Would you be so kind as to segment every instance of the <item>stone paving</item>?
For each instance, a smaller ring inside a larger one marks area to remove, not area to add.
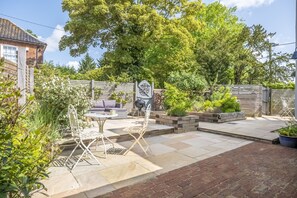
[[[103,150],[98,150],[95,154],[103,165],[97,165],[94,160],[86,159],[78,164],[78,165],[71,173],[63,164],[63,162],[70,151],[63,152],[59,158],[50,169],[51,174],[48,180],[42,181],[48,188],[47,194],[51,197],[64,197],[72,195],[86,197],[93,197],[133,184],[137,183],[167,172],[219,154],[242,146],[251,143],[251,141],[244,140],[196,131],[197,132],[191,132],[179,134],[169,134],[145,138],[150,145],[150,149],[149,156],[145,156],[142,150],[137,146],[125,156],[118,153],[108,154],[107,159],[103,158]],[[116,143],[116,148],[120,149],[129,147],[132,143],[131,141]],[[34,197],[45,197],[39,194]]]
[[[264,116],[260,117],[249,117],[245,120],[235,121],[223,123],[217,123],[199,122],[199,130],[213,132],[217,132],[221,134],[234,136],[237,137],[241,137],[246,138],[252,140],[257,140],[271,142],[278,138],[278,134],[274,131],[276,130],[285,126],[286,126],[286,121],[290,120],[288,117],[270,116]]]
[[[230,151],[251,143],[253,141],[197,131],[179,134],[170,134],[148,137],[145,139],[149,142],[151,151],[149,156],[145,156],[142,150],[137,146],[124,157],[119,151],[128,147],[133,143],[129,141],[120,142],[116,143],[116,150],[109,149],[107,159],[104,158],[102,148],[94,153],[99,159],[102,164],[98,165],[92,160],[85,158],[71,173],[68,168],[63,166],[63,162],[70,151],[64,151],[59,158],[50,169],[51,174],[48,180],[42,181],[48,189],[47,194],[51,197],[95,197],[124,187],[148,180],[161,177],[161,175],[170,171],[175,170],[170,174],[179,173],[180,168],[212,157],[218,155],[220,160],[225,161],[220,155],[225,152]],[[255,135],[265,136],[275,130],[286,124],[283,118],[265,117],[263,118],[250,118],[237,124],[232,123],[213,124],[207,127],[217,130],[231,131],[243,133],[250,132]],[[105,127],[105,135],[116,140],[121,134],[122,128],[137,124],[141,124],[142,119],[126,119],[124,120],[107,120]],[[166,126],[155,125],[152,119],[150,122],[150,129],[154,131],[159,128],[167,130],[171,129]],[[220,179],[225,178],[224,174],[208,168],[207,171],[215,172]],[[247,160],[247,155],[253,160],[253,156],[242,153],[241,158],[236,160]],[[214,162],[211,166],[215,169],[223,165],[221,163],[215,164]],[[198,182],[196,188],[205,188],[204,184],[200,187]],[[40,194],[37,194],[33,197],[46,197]],[[232,175],[230,170],[226,169],[229,176]],[[201,181],[207,180],[206,175]],[[115,196],[117,191],[113,194],[107,196]],[[236,153],[238,158],[241,153]],[[212,180],[213,174],[208,180]],[[267,154],[262,155],[255,155],[261,157]],[[280,148],[278,146],[270,148]],[[283,150],[284,155],[287,150]],[[209,123],[200,123],[204,125]],[[171,193],[170,196],[175,197]]]
[[[106,198],[111,197],[120,197],[124,198],[137,197],[175,197],[230,197],[261,197],[266,198],[275,197],[284,198],[289,197],[293,198],[297,197],[297,150],[276,145],[261,143],[253,143],[242,147],[204,160],[178,169],[158,176],[150,180],[114,191],[103,196],[97,196]]]

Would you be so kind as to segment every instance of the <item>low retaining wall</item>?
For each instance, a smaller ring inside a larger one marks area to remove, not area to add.
[[[156,124],[161,124],[174,127],[174,132],[176,133],[180,133],[192,131],[197,131],[197,130],[199,126],[199,117],[195,115],[192,115],[181,117],[168,116],[164,114],[156,114],[155,116]]]
[[[225,113],[204,113],[192,112],[189,114],[199,116],[199,121],[209,122],[213,122],[220,123],[231,121],[242,120],[246,119],[245,117],[245,113],[243,112]]]

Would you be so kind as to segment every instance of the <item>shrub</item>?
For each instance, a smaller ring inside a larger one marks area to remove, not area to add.
[[[268,83],[263,85],[263,86],[268,87],[272,89],[293,89],[295,88],[295,84],[294,82],[291,82],[287,83],[270,83],[270,84]]]
[[[173,116],[184,116],[186,115],[186,111],[191,107],[191,102],[189,98],[188,99],[188,94],[179,90],[179,89],[172,85],[167,83],[165,83],[165,90],[166,88],[164,95],[164,103],[165,107],[167,110],[167,114]]]
[[[47,115],[44,117],[45,123],[49,124],[53,124],[57,123],[63,128],[68,124],[67,113],[68,107],[71,103],[77,110],[78,116],[81,117],[86,111],[90,106],[90,102],[87,87],[77,86],[72,86],[69,80],[63,79],[56,77],[54,77],[47,82],[42,83],[44,84],[39,85],[40,87],[39,92],[36,93],[36,97],[40,105],[41,115]]]
[[[237,97],[234,96],[233,97],[229,88],[221,87],[216,91],[215,90],[211,96],[210,95],[210,100],[206,100],[203,105],[202,109],[203,111],[212,112],[221,112],[225,113],[238,112],[240,111],[240,105],[238,101],[237,102]]]
[[[16,88],[15,81],[0,74],[0,185],[0,197],[30,197],[37,190],[45,187],[38,181],[41,179],[47,177],[47,169],[50,163],[53,158],[52,145],[47,133],[46,126],[40,127],[37,129],[30,129],[26,123],[26,119],[30,113],[28,110],[32,106],[28,103],[22,107],[17,103],[20,96],[20,90]]]

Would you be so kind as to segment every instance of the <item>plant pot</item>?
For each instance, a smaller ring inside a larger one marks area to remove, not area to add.
[[[291,137],[287,136],[279,135],[280,144],[284,146],[293,148],[297,148],[297,137]]]

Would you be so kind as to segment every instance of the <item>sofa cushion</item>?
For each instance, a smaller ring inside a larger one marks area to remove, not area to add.
[[[124,108],[107,108],[105,109],[106,111],[115,110],[117,112],[124,112],[128,110]]]
[[[102,100],[96,100],[98,101],[94,101],[92,104],[92,107],[95,108],[103,108],[104,110],[104,104]]]
[[[116,105],[116,101],[114,100],[103,100],[104,106],[106,108],[114,108]]]
[[[92,108],[88,111],[105,111],[105,108]]]

